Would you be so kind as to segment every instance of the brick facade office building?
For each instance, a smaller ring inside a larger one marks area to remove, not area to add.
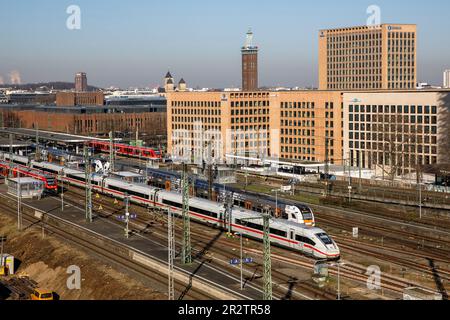
[[[0,106],[1,115],[5,126],[12,127],[20,127],[32,129],[38,128],[41,130],[54,131],[74,134],[106,136],[112,130],[119,132],[126,132],[139,130],[140,134],[146,134],[150,136],[166,136],[166,109],[165,105],[135,106],[97,106],[71,107],[41,106],[33,105],[12,107],[10,106]]]
[[[225,154],[247,157],[271,157],[301,161],[322,162],[328,161],[335,164],[345,164],[403,175],[416,171],[418,167],[450,163],[450,90],[441,90],[335,91],[306,90],[300,91],[214,92],[173,92],[168,94],[167,124],[168,134],[168,152],[176,157],[192,152],[199,160],[212,139],[221,139],[221,144],[215,146],[220,152],[220,161],[230,163],[234,160],[226,159]]]
[[[236,92],[172,92],[167,95],[168,103],[167,113],[168,125],[168,152],[178,157],[191,153],[200,160],[210,142],[220,149],[215,151],[220,154],[220,161],[226,162],[226,154],[249,157],[257,157],[262,156],[316,162],[322,162],[327,159],[332,163],[342,163],[342,121],[341,116],[342,96],[341,92],[315,91],[303,91],[280,92],[270,91]]]
[[[102,106],[105,104],[105,101],[103,92],[58,92],[56,95],[56,105],[59,106],[95,106],[93,105]]]
[[[55,131],[75,134],[88,135],[106,135],[114,128],[115,131],[134,131],[138,129],[140,133],[160,135],[166,136],[166,114],[165,110],[155,110],[151,111],[147,108],[135,108],[123,107],[115,108],[114,112],[109,108],[99,108],[95,107],[79,108],[65,108],[45,106],[39,107],[26,107],[14,108],[19,110],[14,110],[2,109],[1,111],[4,115],[4,121],[6,126],[29,128],[31,129],[38,128],[42,130]]]

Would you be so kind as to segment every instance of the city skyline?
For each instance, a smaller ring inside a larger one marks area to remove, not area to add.
[[[90,85],[105,87],[154,87],[162,85],[162,79],[168,68],[177,80],[184,78],[190,87],[202,87],[219,88],[240,86],[240,49],[245,41],[245,33],[250,26],[255,34],[255,43],[261,50],[259,60],[260,86],[318,87],[318,35],[320,29],[364,25],[369,15],[365,12],[372,3],[381,8],[381,23],[407,23],[418,24],[418,82],[428,82],[434,85],[442,85],[442,72],[450,67],[446,59],[450,50],[450,44],[439,40],[445,37],[445,14],[450,8],[450,4],[439,0],[411,5],[406,1],[389,2],[385,1],[362,1],[356,5],[350,1],[335,3],[328,1],[321,5],[300,3],[285,0],[274,5],[266,1],[248,1],[239,5],[233,1],[225,3],[213,3],[198,1],[193,4],[176,1],[169,4],[144,4],[97,1],[93,4],[86,1],[62,1],[57,4],[42,0],[38,4],[8,3],[9,10],[0,12],[0,26],[9,32],[3,33],[0,39],[8,44],[0,54],[0,82],[9,83],[11,77],[23,83],[46,81],[73,81],[73,75],[80,71],[87,72]],[[81,30],[70,30],[65,26],[68,15],[65,10],[73,3],[81,8]]]

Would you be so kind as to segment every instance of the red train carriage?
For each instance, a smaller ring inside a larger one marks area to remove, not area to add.
[[[45,188],[48,190],[57,190],[58,186],[55,177],[47,173],[45,173],[39,170],[33,169],[18,165],[13,166],[13,177],[17,177],[19,173],[22,176],[30,177],[44,182]],[[0,164],[0,174],[6,177],[9,175],[10,166],[8,162],[3,162],[3,160]]]
[[[156,150],[152,148],[142,147],[136,147],[124,144],[116,144],[115,142],[114,147],[116,154],[123,155],[131,157],[139,157],[143,159],[151,159],[153,160],[158,159],[162,159],[162,153],[160,150]],[[93,148],[97,151],[108,153],[110,152],[110,142],[94,141],[89,142],[89,146]]]

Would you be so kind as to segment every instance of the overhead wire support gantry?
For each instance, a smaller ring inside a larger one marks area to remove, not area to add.
[[[175,234],[174,229],[175,223],[172,211],[168,207],[168,300],[175,300],[174,277],[174,272],[175,248]]]
[[[92,184],[91,177],[92,179],[91,168],[91,159],[89,154],[89,150],[88,146],[84,146],[84,153],[85,175],[86,186],[85,191],[85,202],[86,222],[92,223],[92,211],[93,207],[92,202]]]
[[[182,207],[183,229],[182,256],[182,260],[183,264],[191,264],[192,262],[191,242],[190,227],[189,202],[189,177],[187,171],[187,164],[183,163],[182,189]]]
[[[264,212],[261,217],[242,219],[246,221],[253,220],[258,220],[263,219],[263,300],[269,301],[273,299],[272,288],[272,283],[271,260],[271,255],[270,232],[270,222],[271,216],[269,212],[269,208],[266,208]]]

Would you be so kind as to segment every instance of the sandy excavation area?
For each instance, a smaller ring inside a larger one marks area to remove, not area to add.
[[[37,228],[28,229],[22,232],[17,231],[16,221],[0,211],[0,235],[8,236],[4,251],[15,256],[20,262],[15,277],[26,276],[38,283],[39,287],[54,291],[61,300],[154,300],[168,299],[166,294],[148,287],[138,280],[118,270],[110,264],[82,249],[71,245],[58,238],[47,235],[43,239],[41,230]],[[70,275],[66,273],[68,266],[77,265],[81,271],[81,290],[68,290],[67,285],[67,280]]]

